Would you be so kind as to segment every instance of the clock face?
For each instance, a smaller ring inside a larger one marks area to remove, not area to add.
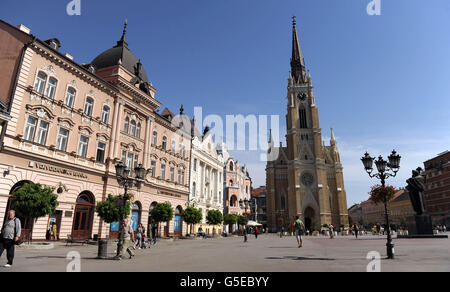
[[[312,185],[314,181],[314,178],[312,174],[308,173],[304,173],[301,177],[301,182],[302,180],[303,185],[308,187]]]
[[[305,93],[299,93],[298,96],[298,98],[302,101],[306,100],[307,97]]]

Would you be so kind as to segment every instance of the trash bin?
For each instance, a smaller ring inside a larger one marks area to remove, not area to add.
[[[98,240],[98,254],[97,259],[106,259],[107,257],[107,246],[108,242],[104,240],[100,240],[99,242]]]

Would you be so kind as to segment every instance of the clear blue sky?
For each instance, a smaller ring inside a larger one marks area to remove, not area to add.
[[[286,90],[291,49],[291,16],[296,15],[305,61],[311,71],[324,139],[328,139],[330,126],[334,128],[344,167],[344,175],[349,205],[367,199],[369,187],[375,183],[364,173],[359,159],[367,149],[373,155],[387,155],[394,147],[403,156],[402,167],[398,178],[388,181],[396,186],[404,186],[411,169],[423,165],[424,161],[450,148],[450,0],[382,0],[382,16],[367,16],[366,6],[371,0],[212,0],[194,0],[102,1],[82,0],[82,16],[68,16],[65,11],[68,0],[2,0],[0,4],[0,18],[12,24],[25,24],[40,39],[59,38],[62,44],[61,51],[70,53],[78,63],[90,63],[95,56],[114,45],[121,35],[124,19],[128,18],[128,40],[130,48],[142,61],[151,81],[158,90],[158,100],[175,112],[183,103],[188,114],[193,115],[193,107],[201,105],[205,114],[279,114],[282,136],[285,131]],[[265,184],[264,163],[258,162],[259,152],[233,152],[235,156],[247,164],[255,186]]]

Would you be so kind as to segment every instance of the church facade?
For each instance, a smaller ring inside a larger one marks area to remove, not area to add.
[[[288,83],[286,125],[286,147],[275,145],[272,134],[269,143],[268,156],[266,168],[267,208],[268,227],[270,232],[275,232],[295,221],[295,217],[299,216],[304,222],[308,230],[319,230],[322,225],[331,223],[335,226],[348,225],[348,217],[346,195],[343,177],[343,170],[335,137],[332,128],[330,142],[327,146],[322,139],[322,131],[319,125],[319,116],[314,94],[311,75],[306,68],[298,36],[295,19],[294,18],[293,29],[291,71]]]

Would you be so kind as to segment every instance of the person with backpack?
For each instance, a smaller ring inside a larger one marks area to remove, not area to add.
[[[304,224],[302,220],[300,220],[299,216],[296,216],[296,220],[294,226],[295,224],[295,234],[297,241],[299,249],[300,248],[302,247],[302,238],[304,231]]]
[[[3,267],[7,268],[11,268],[13,264],[14,257],[15,251],[15,245],[20,244],[19,241],[21,234],[21,224],[20,219],[16,218],[14,210],[9,210],[8,217],[5,221],[3,226],[1,230],[0,243],[0,258],[6,248],[7,252],[7,264]]]

